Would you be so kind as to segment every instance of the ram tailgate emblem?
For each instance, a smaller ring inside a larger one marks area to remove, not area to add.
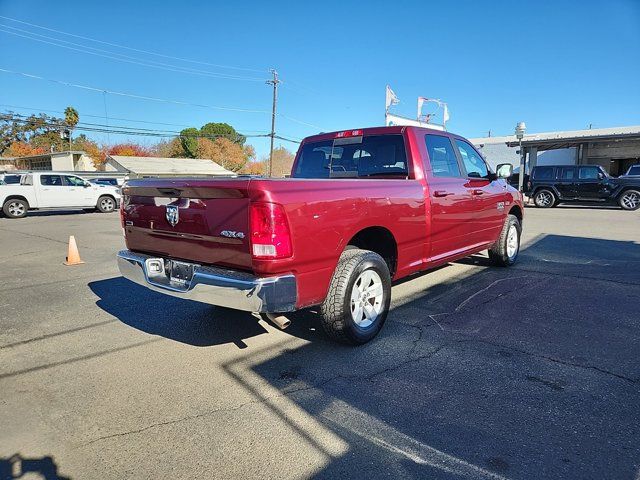
[[[177,205],[166,205],[166,218],[168,222],[171,226],[175,226],[179,221],[179,209]]]

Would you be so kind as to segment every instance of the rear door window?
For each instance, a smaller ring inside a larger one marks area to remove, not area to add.
[[[533,178],[536,180],[554,180],[554,167],[536,167],[534,170]]]
[[[40,181],[41,185],[48,186],[63,186],[62,177],[59,175],[41,175],[40,177]]]
[[[298,159],[293,178],[368,178],[378,177],[399,178],[408,178],[409,172],[403,135],[369,135],[306,143],[303,147]]]
[[[564,181],[573,180],[575,177],[575,168],[573,167],[562,167],[561,169],[560,167],[559,179]]]
[[[462,177],[461,172],[456,155],[449,137],[445,136],[427,134],[425,138],[426,145],[432,172],[433,175],[439,177]]]
[[[598,180],[599,167],[593,166],[586,166],[584,167],[579,167],[579,180]]]

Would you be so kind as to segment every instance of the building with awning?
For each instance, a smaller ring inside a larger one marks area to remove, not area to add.
[[[522,148],[526,163],[526,174],[537,165],[599,165],[612,175],[617,176],[626,172],[629,166],[640,163],[640,126],[619,127],[550,132],[525,135],[522,141]],[[480,149],[490,164],[494,166],[499,163],[511,163],[518,168],[520,161],[519,150],[519,140],[513,135],[500,137],[487,137],[470,139],[473,144]]]
[[[131,178],[152,177],[187,176],[233,176],[237,174],[226,169],[209,159],[185,158],[145,157],[130,156],[108,155],[105,166],[107,170],[128,174],[126,175]]]

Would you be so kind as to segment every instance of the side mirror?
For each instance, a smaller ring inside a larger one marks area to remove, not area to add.
[[[496,174],[497,178],[501,178],[506,179],[511,177],[513,173],[513,165],[508,163],[504,163],[506,164],[499,164],[496,169]]]
[[[92,185],[88,182],[85,182],[83,185],[84,188],[87,188],[91,186]]]
[[[598,174],[598,179],[602,180],[603,179],[605,178],[604,174],[600,172]]]

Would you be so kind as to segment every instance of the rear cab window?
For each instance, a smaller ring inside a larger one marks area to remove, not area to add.
[[[320,179],[331,178],[386,178],[405,179],[409,177],[409,170],[403,134],[386,134],[384,135],[364,135],[311,142],[305,143],[299,155],[292,177]]]

